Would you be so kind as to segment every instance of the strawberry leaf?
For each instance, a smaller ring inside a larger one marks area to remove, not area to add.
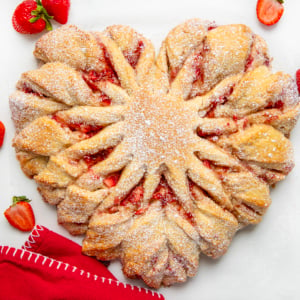
[[[29,20],[30,23],[34,23],[35,22],[41,18],[40,16],[35,16],[37,17],[34,17],[30,19]]]
[[[36,17],[31,18],[29,21],[31,23],[33,23],[40,19],[42,19],[45,21],[46,25],[46,29],[49,31],[53,30],[52,29],[52,25],[50,21],[50,19],[53,19],[53,16],[50,16],[47,11],[43,6],[40,0],[36,0],[37,4],[37,8],[31,12],[31,15]]]
[[[42,19],[46,22],[46,28],[49,32],[50,31],[53,29],[52,26],[51,21],[50,23],[49,18],[45,17],[45,15],[42,15]],[[52,18],[54,17],[49,17]]]
[[[13,199],[13,206],[17,204],[19,202],[28,202],[28,203],[32,201],[25,196],[13,196],[12,201]]]

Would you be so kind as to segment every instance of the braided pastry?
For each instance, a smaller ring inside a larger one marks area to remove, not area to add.
[[[171,31],[163,42],[157,58],[152,43],[128,26],[111,26],[102,32],[88,32],[71,25],[66,25],[45,35],[37,42],[34,55],[44,63],[40,68],[24,73],[17,84],[17,91],[10,96],[10,106],[17,133],[13,142],[17,157],[25,174],[34,179],[44,200],[57,206],[58,220],[72,235],[84,234],[83,253],[104,260],[121,259],[124,273],[131,278],[140,278],[153,288],[185,281],[197,273],[200,253],[216,258],[225,253],[236,231],[249,224],[258,224],[271,202],[269,187],[284,179],[293,167],[292,146],[288,137],[297,120],[300,106],[296,84],[290,76],[281,72],[273,73],[266,43],[245,25],[231,25],[217,26],[213,23],[194,19],[185,22]]]

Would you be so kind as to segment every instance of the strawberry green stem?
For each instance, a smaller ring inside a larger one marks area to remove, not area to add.
[[[47,18],[43,15],[41,18],[45,21],[46,25],[46,30],[51,31],[52,29],[52,25],[48,18]],[[51,18],[53,18],[52,16]]]
[[[30,200],[25,196],[13,196],[12,201],[13,199],[13,204],[11,205],[15,205],[19,202],[28,202],[28,203],[32,201]]]
[[[47,11],[43,6],[41,2],[41,0],[36,0],[37,6],[37,8],[30,13],[32,14],[30,15],[35,16],[28,21],[31,23],[33,23],[40,19],[42,19],[45,21],[46,25],[46,29],[50,31],[51,29],[52,31],[52,26],[50,20],[51,19],[53,19],[53,16],[50,16]]]
[[[285,2],[282,0],[276,0],[281,4],[283,4]]]

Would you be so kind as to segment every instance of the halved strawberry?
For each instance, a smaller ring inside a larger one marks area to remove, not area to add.
[[[41,4],[40,0],[25,0],[18,5],[15,10],[13,14],[12,21],[13,26],[16,31],[23,34],[33,34],[38,33],[42,31],[46,28],[47,30],[51,30],[52,28],[51,24],[49,20],[52,18]]]
[[[53,16],[56,21],[62,24],[66,24],[68,20],[70,5],[70,0],[42,0],[42,3],[49,15]]]
[[[5,133],[5,128],[4,124],[0,121],[0,147],[2,147],[4,139]]]
[[[282,0],[258,0],[256,8],[257,16],[258,20],[262,23],[269,26],[274,24],[278,22],[282,16],[284,9],[283,5],[282,5],[284,1]]]
[[[299,68],[296,72],[296,82],[298,89],[299,95],[300,93],[300,70]]]
[[[9,223],[14,227],[22,231],[30,231],[34,228],[35,224],[35,219],[33,211],[31,206],[29,202],[32,201],[23,196],[14,196],[13,199],[13,203],[9,208],[5,210],[4,214]]]

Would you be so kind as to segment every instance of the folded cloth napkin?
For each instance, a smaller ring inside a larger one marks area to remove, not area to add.
[[[72,300],[82,299],[113,300],[125,299],[136,300],[148,300],[165,299],[162,295],[153,291],[121,282],[116,279],[102,263],[90,257],[81,254],[81,247],[72,241],[65,238],[42,226],[37,225],[24,245],[21,249],[5,246],[0,246],[0,299],[19,300],[51,299]]]

